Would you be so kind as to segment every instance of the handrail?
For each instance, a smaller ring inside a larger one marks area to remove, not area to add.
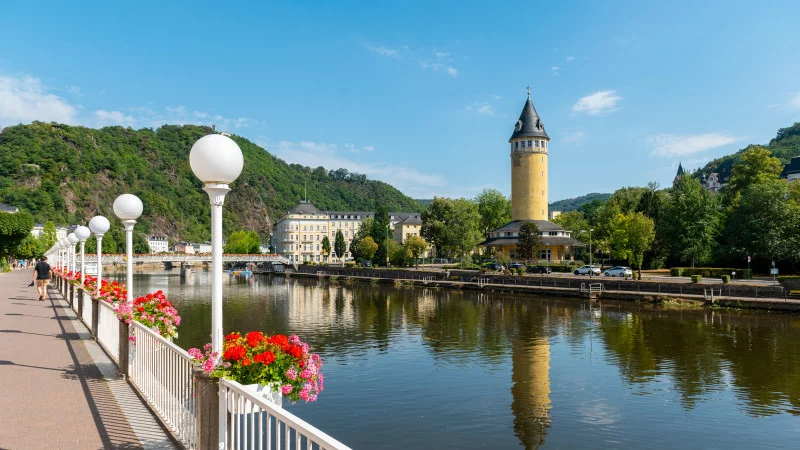
[[[98,304],[100,309],[98,316],[98,320],[97,341],[111,357],[115,363],[119,363],[119,329],[120,323],[113,306],[103,300],[99,300]]]
[[[291,413],[282,408],[274,406],[252,395],[238,382],[226,379],[220,379],[219,385],[220,425],[220,440],[225,442],[225,449],[252,448],[277,449],[282,448],[299,450],[303,448],[311,450],[314,443],[318,446],[320,450],[328,449],[339,450],[351,450],[349,447]],[[227,418],[229,406],[240,406],[236,409],[247,413],[233,413],[229,421]],[[266,413],[266,427],[262,426],[262,419],[253,420],[252,414],[261,414]],[[275,417],[275,430],[276,436],[271,436],[272,427],[271,418]],[[291,430],[295,431],[294,446],[291,445]],[[258,425],[260,432],[257,436],[254,432],[254,425]],[[306,438],[306,446],[302,446],[302,437]],[[238,418],[242,415],[250,415],[250,418]],[[284,445],[280,444],[282,435],[284,440]],[[273,437],[276,443],[273,447]]]

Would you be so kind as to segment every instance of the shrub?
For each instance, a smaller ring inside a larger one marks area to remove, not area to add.
[[[721,279],[724,285],[725,284],[729,283],[730,279],[730,275],[723,275],[722,274]]]
[[[697,267],[693,268],[689,267],[674,267],[670,269],[670,276],[683,276],[700,275],[706,277],[720,277],[723,275],[731,275],[732,271],[736,273],[735,277],[731,278],[742,279],[752,279],[752,269],[730,268],[704,268]]]
[[[691,275],[691,279],[692,283],[698,283],[702,280],[702,276],[700,275]]]
[[[517,274],[521,276],[525,273],[525,269],[521,267],[516,269]]]
[[[636,271],[632,272],[632,279],[635,280],[639,280],[639,276],[638,272],[634,272]]]
[[[792,290],[796,290],[800,289],[800,276],[778,276],[777,281],[783,286],[788,289]]]
[[[351,261],[345,263],[345,267],[350,268],[354,268],[356,265],[356,263]]]

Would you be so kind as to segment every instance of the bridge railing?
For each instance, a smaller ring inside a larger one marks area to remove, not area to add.
[[[116,315],[112,306],[104,300],[98,300],[98,307],[97,341],[106,351],[115,362],[119,364],[119,350],[120,322]]]
[[[131,322],[130,329],[133,341],[129,348],[129,379],[154,410],[187,448],[194,448],[196,440],[195,420],[196,406],[195,389],[192,372],[194,363],[186,351],[139,323]]]
[[[275,449],[310,450],[314,449],[351,450],[347,446],[282,408],[273,406],[267,402],[252,395],[244,389],[242,385],[232,380],[221,379],[219,383],[220,433],[220,442],[225,442],[225,450],[255,449],[271,450]]]

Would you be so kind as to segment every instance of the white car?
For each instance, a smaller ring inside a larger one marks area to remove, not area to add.
[[[575,269],[573,272],[574,275],[589,275],[590,273],[596,276],[600,276],[601,272],[600,268],[596,266],[585,265],[585,266]]]
[[[605,276],[614,277],[632,277],[632,270],[628,267],[621,266],[617,266],[606,270],[604,273]]]

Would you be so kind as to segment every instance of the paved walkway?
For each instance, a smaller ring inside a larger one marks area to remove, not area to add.
[[[89,332],[59,293],[51,288],[47,301],[39,302],[35,288],[28,286],[31,276],[30,270],[0,274],[0,406],[0,449],[62,449],[139,448],[152,449],[175,448],[173,442],[129,384],[117,377],[116,366],[91,337]]]

